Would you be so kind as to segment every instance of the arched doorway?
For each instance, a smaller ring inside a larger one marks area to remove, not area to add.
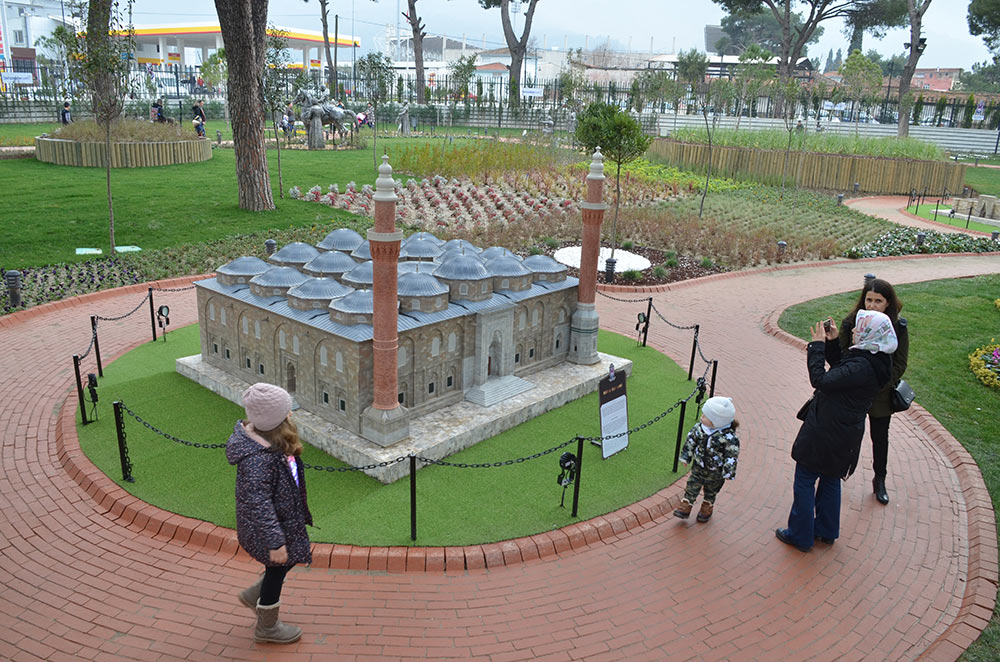
[[[286,390],[290,393],[294,393],[296,390],[296,375],[294,363],[289,362],[286,366]]]
[[[488,360],[487,378],[494,376],[499,376],[501,373],[501,344],[499,338],[494,338],[489,347]]]

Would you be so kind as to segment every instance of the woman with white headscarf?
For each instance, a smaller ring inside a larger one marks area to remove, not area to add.
[[[854,471],[858,463],[866,416],[876,395],[890,379],[892,370],[891,354],[897,349],[897,338],[890,318],[878,311],[859,310],[856,315],[851,344],[846,354],[842,353],[835,325],[819,322],[810,329],[812,339],[807,348],[807,365],[814,395],[805,411],[802,425],[792,447],[791,455],[796,462],[792,504],[787,528],[775,530],[778,539],[804,552],[809,551],[815,540],[831,545],[839,535],[841,485]]]

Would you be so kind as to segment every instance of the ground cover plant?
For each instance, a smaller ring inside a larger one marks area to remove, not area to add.
[[[918,208],[915,204],[906,208],[907,212],[929,220],[965,229],[967,224],[966,215],[957,215],[954,217],[949,217],[948,212],[951,206],[940,206],[936,215],[934,201],[926,201]],[[1000,230],[1000,225],[990,225],[969,219],[967,229],[983,232],[991,232],[996,230]],[[948,205],[947,201],[943,204]]]
[[[792,144],[794,150],[823,153],[923,160],[947,160],[947,154],[937,145],[913,138],[879,137],[859,137],[823,132],[808,132],[795,135]],[[788,142],[788,131],[774,129],[746,130],[717,129],[712,132],[713,145],[721,147],[740,147],[784,151]],[[707,132],[702,128],[680,128],[672,135],[678,142],[708,143]]]
[[[1000,168],[974,167],[966,168],[965,185],[982,195],[1000,195]]]
[[[947,233],[905,226],[896,226],[887,232],[870,241],[851,247],[844,252],[844,256],[851,258],[863,258],[938,253],[983,253],[1000,251],[1000,243],[988,237],[974,236],[962,233],[951,232]],[[923,243],[918,245],[918,232],[925,236]]]
[[[193,140],[198,138],[190,126],[180,124],[154,123],[145,120],[133,119],[121,119],[113,122],[111,128],[111,142],[171,142],[181,140]],[[104,142],[104,129],[91,119],[78,121],[65,125],[61,125],[48,135],[53,138],[82,142]]]
[[[100,382],[99,422],[77,428],[83,450],[96,465],[129,492],[164,509],[231,527],[235,525],[233,488],[236,470],[227,464],[222,450],[190,448],[157,436],[127,416],[126,429],[135,483],[122,482],[110,402],[118,399],[151,424],[182,439],[203,443],[225,443],[243,409],[174,372],[174,359],[200,351],[197,324],[169,333],[166,342],[149,342],[107,366]],[[559,508],[561,489],[556,483],[560,450],[535,460],[501,468],[469,469],[429,466],[418,471],[418,538],[415,544],[409,541],[409,481],[404,479],[388,486],[357,472],[308,471],[310,504],[317,526],[310,531],[313,540],[365,545],[456,545],[501,540],[564,526],[574,521],[568,508]],[[604,461],[597,446],[585,443],[579,520],[587,519],[645,498],[673,482],[680,475],[670,472],[678,420],[676,412],[632,436],[628,450]],[[499,461],[530,455],[582,435],[600,435],[597,394],[593,393],[450,457],[449,461],[471,463]],[[629,421],[632,427],[652,418],[694,390],[683,369],[653,349],[637,346],[635,340],[601,331],[599,337],[599,350],[634,360],[637,366],[629,384]],[[345,465],[309,445],[302,459],[307,463],[326,466]],[[689,427],[697,418],[691,406],[684,427]]]
[[[979,467],[991,496],[995,513],[1000,516],[1000,455],[996,451],[996,440],[1000,438],[1000,392],[980,382],[969,366],[969,356],[974,350],[991,342],[1000,319],[994,300],[1000,288],[1000,274],[974,278],[945,280],[896,286],[897,292],[904,305],[902,312],[909,322],[911,344],[906,379],[917,393],[917,402],[928,410],[970,453]],[[858,298],[857,290],[810,301],[790,308],[782,314],[779,323],[783,330],[808,340],[808,326],[818,320],[830,315],[839,320],[849,311]],[[1000,609],[998,607],[990,624],[979,639],[962,657],[969,662],[991,661],[1000,658]],[[905,481],[908,477],[891,475],[891,451],[889,481]]]

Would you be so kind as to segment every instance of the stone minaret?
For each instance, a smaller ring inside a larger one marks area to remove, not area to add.
[[[583,237],[580,263],[577,307],[572,317],[568,360],[578,364],[595,364],[599,359],[597,352],[597,334],[599,323],[595,303],[601,230],[606,205],[603,201],[604,177],[603,157],[599,147],[594,154],[587,180],[586,202],[581,203],[583,226]]]
[[[397,266],[402,232],[395,229],[396,197],[388,156],[383,156],[374,193],[374,227],[367,232],[373,261],[373,374],[374,396],[372,405],[364,410],[361,419],[361,432],[364,437],[382,446],[388,446],[409,436],[408,411],[398,403],[398,369],[397,365],[398,327]]]

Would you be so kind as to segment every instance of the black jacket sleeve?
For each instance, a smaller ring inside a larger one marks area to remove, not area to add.
[[[820,341],[810,342],[808,347],[807,362],[811,385],[815,388],[825,392],[832,392],[853,389],[864,386],[871,380],[871,372],[866,361],[838,361],[829,371],[825,370],[825,346],[837,343],[824,343]],[[840,354],[838,345],[836,353]]]

